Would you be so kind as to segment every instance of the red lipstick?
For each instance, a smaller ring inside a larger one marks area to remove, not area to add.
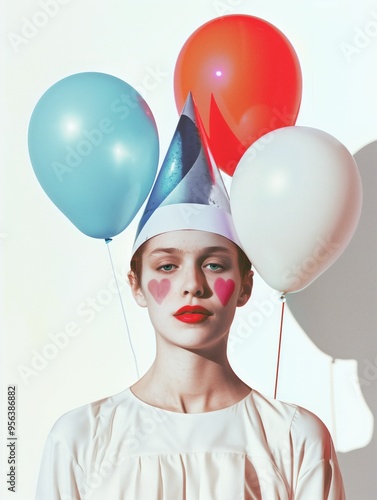
[[[174,313],[174,316],[181,322],[194,324],[195,323],[201,323],[207,320],[209,316],[211,316],[214,314],[212,312],[201,306],[192,306],[188,305],[183,307]]]

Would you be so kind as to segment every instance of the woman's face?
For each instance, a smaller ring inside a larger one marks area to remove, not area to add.
[[[235,312],[236,307],[244,305],[251,295],[252,283],[252,271],[242,278],[239,269],[237,247],[224,237],[212,233],[200,231],[174,231],[154,237],[144,245],[142,257],[142,271],[140,283],[136,280],[130,279],[134,296],[138,304],[148,308],[149,315],[159,340],[190,349],[200,349],[213,347],[228,334]]]

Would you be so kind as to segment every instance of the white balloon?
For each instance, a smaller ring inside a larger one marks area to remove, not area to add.
[[[306,287],[334,263],[348,245],[357,226],[362,206],[362,185],[357,165],[350,152],[334,137],[320,130],[308,127],[292,126],[275,130],[261,137],[245,152],[236,169],[232,181],[230,195],[232,213],[237,234],[244,250],[265,282],[275,289],[284,293],[298,291]]]

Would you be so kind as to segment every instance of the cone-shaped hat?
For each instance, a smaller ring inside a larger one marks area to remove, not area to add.
[[[133,249],[133,253],[147,240],[159,234],[177,230],[199,230],[219,234],[239,245],[231,216],[229,198],[220,173],[214,162],[206,143],[206,136],[198,113],[191,95],[189,94],[167,153],[149,197],[144,213],[139,224]]]

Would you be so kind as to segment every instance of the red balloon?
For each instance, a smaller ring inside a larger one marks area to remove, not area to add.
[[[204,125],[209,147],[218,166],[228,174],[232,175],[242,155],[253,142],[272,130],[293,125],[296,121],[301,101],[302,83],[300,64],[295,50],[283,33],[271,24],[259,18],[246,15],[228,15],[213,20],[203,25],[192,34],[182,48],[177,60],[174,77],[174,89],[177,108],[180,114],[190,90]]]

